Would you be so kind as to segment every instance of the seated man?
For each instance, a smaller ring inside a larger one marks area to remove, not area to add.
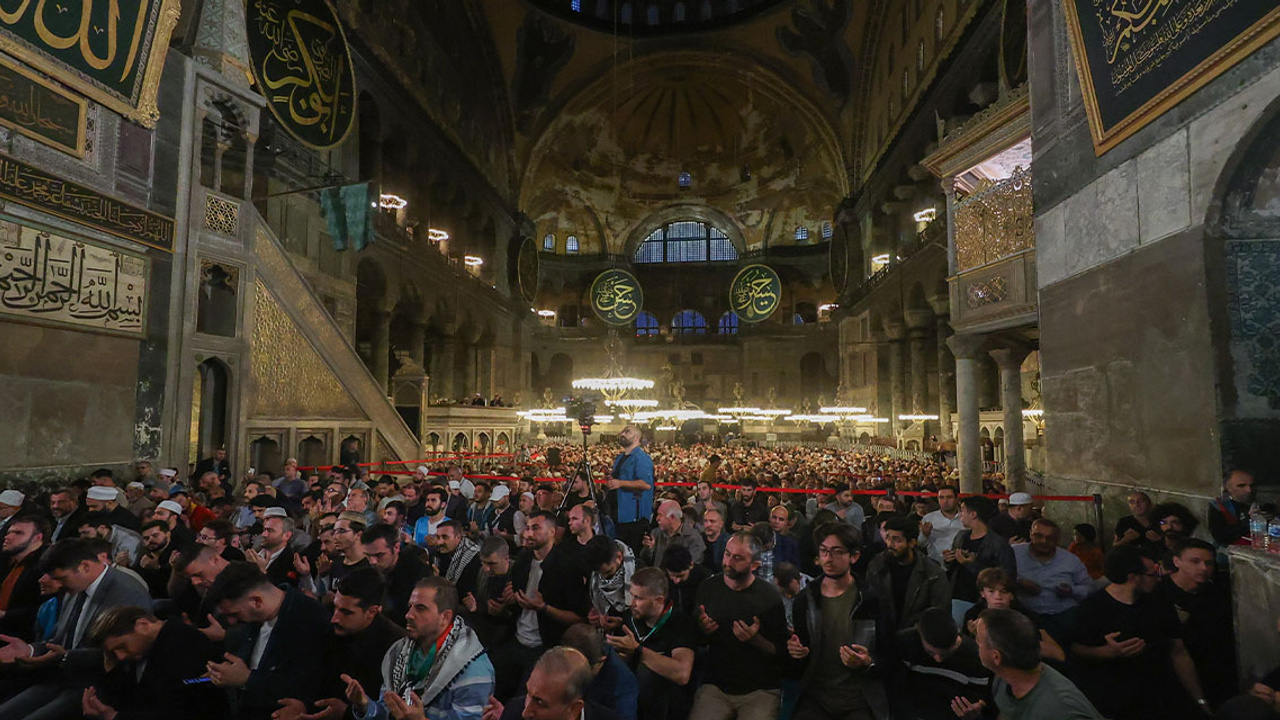
[[[46,575],[59,582],[67,595],[62,606],[66,613],[59,621],[49,641],[30,644],[16,638],[6,637],[0,651],[0,664],[11,667],[19,661],[31,671],[24,678],[26,688],[0,705],[0,720],[51,720],[64,717],[80,705],[82,692],[92,679],[92,671],[101,669],[100,654],[88,645],[89,629],[97,617],[114,607],[150,605],[150,598],[143,583],[116,567],[106,564],[99,555],[97,541],[83,538],[69,538],[53,545],[42,558],[41,565]],[[91,672],[72,672],[73,668]]]
[[[181,708],[183,716],[197,720],[219,720],[227,715],[227,699],[225,693],[208,683],[188,683],[205,674],[207,663],[220,657],[212,641],[197,629],[179,620],[161,621],[141,607],[125,606],[112,609],[99,616],[90,631],[89,644],[104,651],[108,672],[102,681],[84,691],[81,701],[83,716],[100,720],[110,720],[118,716],[138,719],[170,717],[176,708]]]
[[[230,623],[252,623],[236,653],[226,653],[224,662],[210,662],[206,667],[214,685],[238,691],[239,719],[244,720],[267,720],[278,708],[278,698],[292,697],[308,704],[319,698],[323,687],[326,651],[330,639],[329,616],[320,604],[295,588],[282,589],[272,584],[267,576],[251,562],[229,564],[216,578],[204,598]]]
[[[895,716],[907,720],[953,720],[953,701],[959,696],[972,704],[987,702],[986,715],[994,718],[995,713],[990,701],[991,672],[982,666],[976,641],[969,637],[961,635],[948,609],[934,607],[923,610],[913,627],[901,630],[895,635],[896,656],[902,660],[903,672],[899,673],[899,685],[889,695]]]
[[[610,710],[622,720],[636,720],[637,716],[639,688],[635,675],[618,655],[605,645],[596,629],[585,623],[578,623],[567,629],[562,638],[562,644],[578,650],[588,659],[593,677],[584,694],[587,700],[593,701]]]
[[[545,652],[537,661],[525,684],[526,694],[514,698],[504,705],[491,696],[485,710],[485,719],[518,720],[525,718],[536,718],[540,720],[617,720],[617,716],[610,710],[585,698],[584,693],[592,678],[589,662],[578,650],[558,645]]]
[[[419,581],[412,594],[406,617],[408,636],[392,645],[383,658],[381,692],[376,700],[370,698],[361,683],[348,674],[341,677],[347,686],[346,697],[355,716],[366,720],[405,717],[413,712],[437,720],[480,720],[494,686],[494,669],[480,641],[459,615],[460,601],[456,587],[442,577],[429,577]]]
[[[691,694],[687,692],[692,673],[697,637],[697,631],[692,619],[668,600],[668,581],[663,571],[656,568],[642,568],[631,578],[631,599],[629,612],[623,617],[621,627],[605,637],[606,641],[629,666],[635,674],[640,691],[638,712],[640,720],[663,720],[669,717],[681,717],[686,714]]]
[[[1103,718],[1084,695],[1063,675],[1040,660],[1038,631],[1025,615],[1009,610],[987,609],[980,617],[977,640],[982,664],[996,676],[991,687],[994,702],[1003,718],[1015,719],[1052,718],[1056,720],[1099,720]],[[985,700],[974,703],[959,695],[953,702],[954,715],[965,720],[980,718],[986,706]],[[1145,688],[1147,696],[1157,688]]]
[[[330,649],[325,677],[324,697],[316,702],[317,712],[332,717],[345,716],[348,706],[345,698],[347,684],[341,677],[352,677],[364,687],[380,686],[382,660],[390,646],[405,637],[405,631],[381,613],[386,583],[374,568],[360,568],[336,583],[331,624],[335,637]],[[280,701],[282,717],[289,718],[309,712],[300,699],[288,698]]]

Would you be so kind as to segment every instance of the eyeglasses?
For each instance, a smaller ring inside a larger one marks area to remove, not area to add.
[[[850,553],[847,549],[838,547],[837,548],[819,547],[818,550],[818,555],[821,557],[834,557],[832,558],[848,556]]]

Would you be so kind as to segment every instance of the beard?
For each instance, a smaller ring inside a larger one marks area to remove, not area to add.
[[[751,577],[753,573],[750,569],[743,571],[738,571],[725,565],[724,572],[727,577],[736,582],[741,582],[746,580]]]

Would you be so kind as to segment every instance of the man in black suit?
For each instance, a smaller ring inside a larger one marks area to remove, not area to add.
[[[226,483],[230,476],[230,472],[226,449],[220,447],[214,451],[213,456],[198,461],[190,478],[194,482],[207,472],[213,472],[217,474],[220,482]]]
[[[224,662],[210,662],[206,667],[214,685],[238,691],[239,720],[266,720],[279,710],[279,698],[292,697],[309,706],[320,697],[324,688],[326,659],[332,638],[328,614],[318,602],[292,587],[282,589],[272,584],[266,575],[251,562],[232,563],[220,573],[207,593],[206,600],[230,623],[252,624],[237,652],[224,654]]]
[[[9,636],[1,638],[0,663],[14,663],[20,658],[31,671],[26,674],[26,689],[10,697],[0,708],[0,720],[53,720],[64,717],[79,707],[83,690],[102,667],[101,653],[88,646],[89,629],[98,616],[117,606],[149,606],[150,598],[145,586],[134,576],[104,563],[98,552],[99,543],[90,539],[72,538],[57,543],[46,551],[41,564],[46,573],[59,582],[68,594],[51,641],[32,644]]]
[[[50,494],[49,503],[54,522],[48,541],[49,545],[65,538],[78,537],[78,529],[88,511],[80,505],[76,494],[71,488],[60,488],[55,490]]]
[[[163,720],[178,715],[195,720],[219,720],[227,716],[226,694],[208,682],[189,684],[185,683],[206,673],[206,663],[219,657],[213,642],[197,629],[178,620],[162,621],[143,608],[126,606],[112,609],[102,614],[91,629],[89,643],[104,652],[109,670],[102,680],[84,691],[81,697],[81,709],[85,717],[97,720],[116,717],[116,713],[131,720]]]
[[[176,550],[172,543],[170,526],[163,520],[150,520],[142,527],[144,550],[135,569],[147,584],[152,597],[158,599],[170,598],[168,586],[172,574],[171,559]]]
[[[323,711],[345,716],[348,705],[346,698],[346,683],[341,679],[344,674],[358,681],[362,687],[380,688],[382,680],[382,662],[389,648],[406,634],[404,629],[389,620],[381,611],[387,583],[373,567],[362,567],[336,582],[331,626],[335,635],[325,675],[325,696],[316,702],[317,712]],[[290,710],[306,711],[300,700],[289,698],[279,701],[286,716]]]
[[[377,524],[365,530],[360,538],[367,561],[382,575],[387,584],[386,597],[382,605],[382,610],[389,620],[401,626],[405,625],[405,614],[409,606],[409,599],[413,590],[420,579],[434,575],[433,567],[416,551],[416,546],[407,546],[402,543],[400,533],[394,527],[384,524]]]
[[[28,641],[33,639],[36,615],[42,600],[38,581],[43,573],[38,564],[47,546],[46,541],[50,531],[48,522],[43,518],[36,516],[20,516],[11,521],[3,538],[2,558],[0,562],[0,634],[15,636]]]
[[[298,574],[295,568],[295,559],[296,555],[291,546],[296,527],[295,520],[286,516],[273,515],[264,519],[262,525],[262,548],[259,552],[249,551],[253,555],[249,559],[254,561],[266,573],[272,584],[298,586]]]

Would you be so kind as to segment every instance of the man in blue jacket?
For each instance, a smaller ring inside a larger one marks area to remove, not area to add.
[[[641,448],[641,432],[633,425],[628,425],[619,433],[619,441],[622,451],[614,460],[611,472],[607,478],[607,486],[614,494],[618,539],[630,546],[637,555],[643,546],[643,538],[649,528],[653,510],[654,492],[654,467],[651,457]]]

